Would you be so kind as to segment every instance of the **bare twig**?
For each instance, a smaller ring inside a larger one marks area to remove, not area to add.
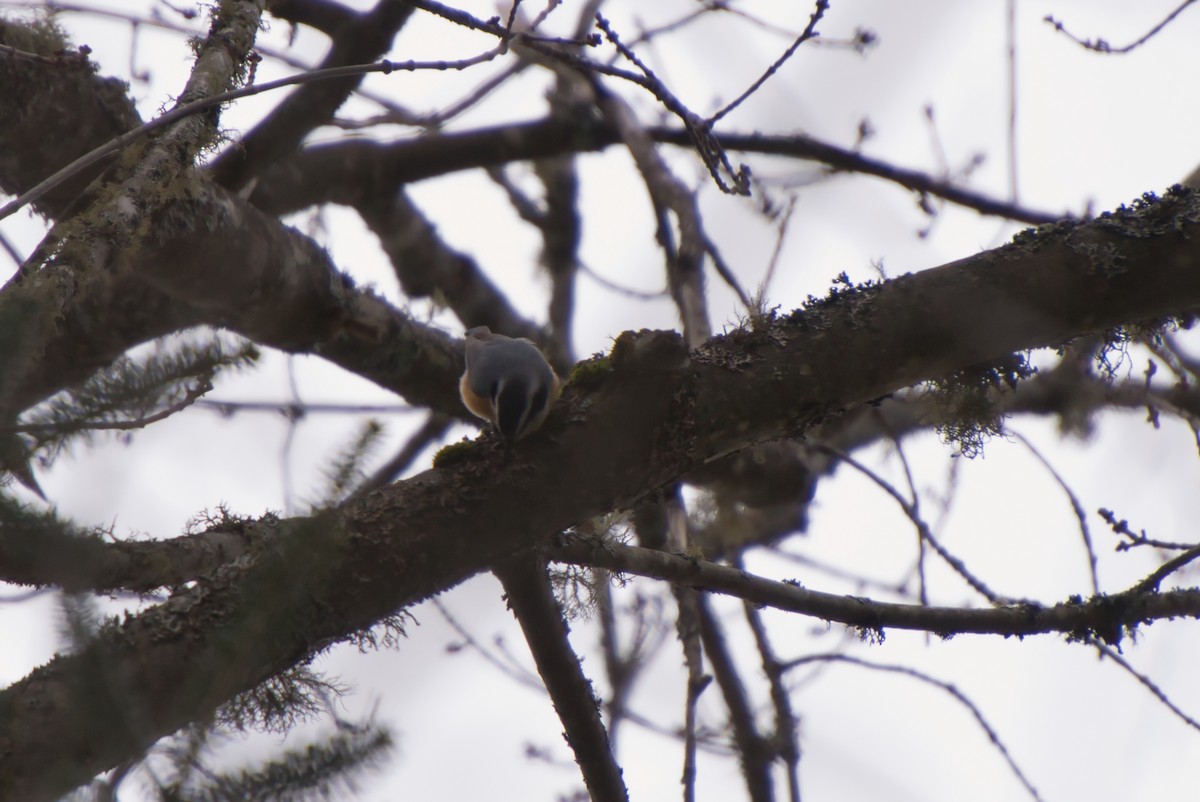
[[[453,616],[440,599],[435,597],[429,601],[462,640],[466,647],[472,649],[486,661],[505,675],[519,684],[542,695],[546,694],[546,688],[537,676],[511,660],[507,661],[496,656],[477,639]],[[448,651],[456,652],[461,650],[462,646],[456,645],[448,647]],[[504,657],[509,657],[505,650]]]
[[[600,627],[600,643],[610,688],[609,698],[604,702],[609,714],[609,733],[615,750],[618,742],[618,731],[621,721],[631,716],[628,705],[635,684],[642,671],[666,641],[668,629],[665,622],[663,596],[659,594],[647,595],[640,592],[635,593],[633,601],[625,610],[625,619],[630,621],[632,631],[627,639],[629,645],[622,647],[613,583],[608,570],[594,569],[591,591],[596,601],[597,617]]]
[[[917,508],[910,502],[893,486],[874,471],[848,454],[826,445],[820,445],[818,448],[837,457],[860,472],[892,497],[917,529],[922,540],[930,545],[939,556],[974,589],[992,603],[1000,603],[1007,598],[993,591],[967,568],[964,562],[944,548],[933,534],[928,525],[921,517]]]
[[[836,579],[851,583],[859,590],[869,589],[903,598],[912,598],[912,592],[908,589],[909,580],[905,578],[895,582],[889,582],[873,579],[818,560],[808,555],[785,550],[777,546],[767,546],[768,551],[779,558],[820,572]]]
[[[682,321],[685,339],[690,347],[697,347],[710,336],[711,328],[704,290],[703,260],[705,249],[702,225],[695,198],[671,171],[655,148],[652,140],[627,103],[619,97],[603,90],[597,84],[597,103],[628,149],[641,175],[654,208],[657,225],[657,239],[666,256],[668,282]],[[672,212],[679,228],[680,243],[676,244],[669,216]]]
[[[24,262],[24,258],[9,238],[0,231],[0,249],[3,249],[13,261],[18,268]]]
[[[1052,476],[1066,495],[1079,524],[1080,532],[1088,561],[1089,573],[1093,593],[1099,594],[1099,587],[1097,569],[1098,562],[1087,521],[1087,516],[1080,501],[1066,482],[1051,464],[1031,442],[1018,432],[1010,431],[1038,460]]]
[[[291,417],[301,417],[311,414],[339,414],[362,415],[391,414],[414,414],[421,411],[411,405],[399,404],[366,404],[306,402],[298,406],[293,402],[246,401],[211,399],[203,399],[196,402],[195,407],[212,411],[224,416],[229,416],[242,412],[266,412]]]
[[[789,59],[804,42],[819,36],[816,30],[816,26],[829,8],[829,0],[817,0],[815,8],[806,27],[785,51],[756,81],[734,100],[708,118],[705,123],[710,127],[732,111],[758,90]]]
[[[1131,591],[1140,593],[1157,592],[1163,580],[1174,573],[1200,557],[1200,544],[1177,555],[1160,566],[1133,587]]]
[[[68,431],[130,431],[140,429],[165,419],[197,403],[202,396],[213,389],[211,381],[206,378],[187,388],[184,397],[154,413],[133,419],[121,420],[73,421],[65,424],[59,423],[23,424],[0,428],[1,432],[18,432],[36,435],[45,435]]]
[[[1112,47],[1104,38],[1090,39],[1084,39],[1066,30],[1065,24],[1048,14],[1043,20],[1052,25],[1055,29],[1086,49],[1105,54],[1125,54],[1137,48],[1159,33],[1188,7],[1193,4],[1196,0],[1186,0],[1145,34],[1129,44],[1121,47]]]
[[[228,102],[289,86],[376,72],[386,74],[398,71],[433,70],[459,70],[491,60],[501,53],[499,47],[473,57],[457,61],[403,62],[382,61],[370,64],[343,66],[311,71],[273,81],[221,93],[182,104],[163,114],[83,155],[0,208],[0,219],[4,219],[108,156],[120,151],[144,136],[179,120]]]
[[[1116,551],[1125,551],[1135,547],[1142,546],[1171,550],[1190,550],[1200,545],[1196,543],[1189,543],[1164,541],[1148,537],[1144,529],[1139,533],[1135,533],[1130,529],[1128,520],[1122,519],[1118,520],[1114,512],[1108,509],[1102,508],[1097,512],[1116,534],[1125,536],[1129,541],[1123,541],[1116,546]]]
[[[898,665],[883,664],[843,654],[821,654],[802,657],[784,664],[785,670],[816,662],[839,662],[879,671],[899,674],[910,677],[943,690],[968,710],[1019,781],[1033,799],[1041,802],[1042,798],[1040,794],[1017,764],[996,731],[988,722],[976,704],[964,693],[953,684],[937,679],[910,667]]]
[[[39,54],[21,50],[12,45],[0,44],[0,55],[4,55],[15,60],[33,62],[52,65],[59,65],[65,63],[63,56],[57,57],[46,56]],[[85,59],[87,58],[85,53],[80,56]]]
[[[669,291],[665,289],[657,291],[645,291],[626,286],[609,279],[584,263],[580,263],[580,270],[591,278],[602,287],[627,297],[645,301],[653,301],[661,299],[669,295]]]
[[[721,144],[712,133],[711,125],[686,107],[630,48],[624,45],[609,22],[597,13],[596,24],[622,55],[637,66],[641,72],[641,76],[604,65],[592,63],[586,65],[594,71],[631,81],[643,87],[681,120],[698,154],[708,169],[714,181],[722,191],[731,194],[750,195],[750,171],[744,164],[735,172]],[[721,172],[728,174],[732,183],[727,183]]]
[[[921,604],[928,604],[928,587],[925,569],[926,549],[926,541],[925,532],[932,533],[932,529],[924,520],[919,508],[920,502],[920,496],[916,487],[914,477],[900,437],[892,435],[892,441],[903,471],[908,488],[909,496],[909,505],[912,512],[907,515],[914,523],[918,531],[918,548],[916,564],[916,570],[918,581],[918,597]]]
[[[72,13],[127,22],[134,33],[145,27],[150,27],[175,33],[188,37],[199,35],[203,32],[196,26],[178,24],[170,21],[160,14],[145,15],[134,12],[51,0],[5,0],[0,4],[8,7],[43,10],[57,14]],[[354,94],[385,109],[390,120],[410,125],[422,125],[422,118],[382,95],[358,86]],[[256,43],[255,52],[263,57],[275,60],[294,69],[304,71],[314,69],[313,65],[286,52]],[[355,13],[346,9],[343,13],[333,12],[338,24],[342,24]],[[328,33],[336,26],[314,24],[314,20],[306,19],[303,23]],[[198,14],[185,15],[189,19],[195,19]],[[132,62],[135,53],[131,47],[130,57]],[[131,62],[130,74],[136,74]],[[145,76],[137,76],[141,81]]]
[[[787,205],[778,216],[778,225],[775,243],[763,278],[759,284],[752,299],[753,308],[758,312],[763,312],[767,307],[769,295],[769,288],[778,267],[789,227],[796,207],[797,197],[793,194],[788,199]]]
[[[1055,222],[1070,216],[1027,208],[1008,201],[995,199],[932,176],[926,172],[908,169],[862,155],[854,150],[836,146],[800,135],[777,136],[753,134],[723,134],[713,134],[726,150],[795,157],[822,162],[836,172],[852,172],[870,175],[892,182],[918,193],[933,195],[953,203],[971,208],[982,214],[994,215],[1033,225]],[[688,132],[670,128],[656,127],[649,130],[655,140],[684,146],[692,143]]]
[[[1171,712],[1192,729],[1200,730],[1200,722],[1186,713],[1174,703],[1162,689],[1146,675],[1137,670],[1115,649],[1094,639],[1087,639],[1102,655],[1112,660],[1141,684],[1163,704]]]
[[[1008,103],[1007,151],[1009,174],[1009,198],[1015,205],[1019,200],[1017,141],[1017,22],[1017,0],[1007,0],[1006,19]]]
[[[684,802],[695,802],[696,795],[698,735],[697,730],[699,697],[712,681],[712,676],[705,673],[703,655],[701,594],[694,588],[672,585],[671,590],[677,605],[676,631],[683,653],[688,678],[685,705],[684,742],[684,761],[681,779],[684,790]],[[666,510],[665,521],[666,531],[663,539],[666,549],[687,549],[690,532],[687,515],[678,485],[674,485],[672,494],[662,502]]]
[[[392,482],[411,465],[418,455],[426,449],[429,445],[442,437],[453,421],[450,416],[435,411],[430,412],[423,426],[411,436],[399,452],[370,476],[356,489],[352,497],[357,498]]]

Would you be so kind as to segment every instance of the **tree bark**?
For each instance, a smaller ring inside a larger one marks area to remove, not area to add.
[[[579,366],[542,432],[508,453],[487,443],[445,453],[435,468],[313,518],[260,524],[261,549],[255,558],[226,566],[198,585],[119,625],[104,628],[81,652],[57,658],[0,695],[0,799],[51,800],[272,675],[405,606],[427,598],[594,515],[633,506],[688,470],[746,445],[800,433],[822,417],[913,384],[1028,349],[1140,320],[1190,312],[1200,304],[1200,195],[1182,190],[1084,224],[1063,224],[1021,237],[1019,242],[954,263],[815,302],[807,309],[713,339],[690,355],[673,332],[624,333],[608,357]]]

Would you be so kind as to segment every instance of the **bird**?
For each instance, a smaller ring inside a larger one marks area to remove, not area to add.
[[[460,395],[466,408],[478,417],[490,421],[507,441],[514,442],[536,431],[544,421],[550,407],[558,397],[560,389],[559,379],[539,348],[527,338],[512,338],[494,333],[486,326],[477,326],[466,331],[465,370],[459,382]]]

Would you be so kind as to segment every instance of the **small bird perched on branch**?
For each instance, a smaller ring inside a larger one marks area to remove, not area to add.
[[[484,325],[466,331],[465,370],[459,384],[461,398],[466,407],[476,416],[491,422],[507,441],[516,441],[534,432],[543,422],[560,389],[559,379],[538,347],[528,339],[509,337],[493,333]]]

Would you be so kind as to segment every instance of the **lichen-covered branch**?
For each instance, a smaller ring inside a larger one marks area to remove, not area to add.
[[[626,569],[587,544],[545,544],[544,533],[560,532],[594,515],[633,506],[700,464],[749,444],[800,432],[831,410],[848,408],[911,384],[1002,357],[1014,350],[1056,344],[1072,336],[1200,307],[1200,196],[1180,191],[1083,225],[1064,226],[949,265],[838,295],[792,315],[718,337],[691,354],[673,332],[624,333],[609,356],[579,368],[540,433],[509,452],[465,446],[443,455],[436,468],[315,517],[265,524],[258,557],[227,565],[160,606],[98,633],[94,641],[40,669],[0,694],[0,739],[7,757],[0,765],[0,799],[50,800],[261,681],[331,643],[532,547],[548,548],[554,557]],[[944,632],[1079,632],[1115,642],[1124,628],[1157,618],[1200,615],[1200,590],[1114,596],[1056,606],[968,610],[872,605],[759,579],[768,600],[815,615],[867,628],[902,627]],[[645,552],[646,574],[686,582],[699,571],[712,588],[747,592],[747,579],[703,573],[721,569],[659,552]]]
[[[847,625],[869,632],[897,629],[925,631],[948,637],[959,634],[993,634],[1005,636],[1057,633],[1079,638],[1096,637],[1115,644],[1141,624],[1180,617],[1200,618],[1200,587],[1159,592],[1136,589],[1122,594],[1102,595],[1047,606],[1025,603],[979,608],[945,607],[883,602],[856,596],[831,594],[804,588],[799,582],[770,580],[735,568],[690,557],[631,546],[591,543],[582,540],[553,545],[546,553],[551,560],[660,579],[706,591],[730,595],[753,603]]]

